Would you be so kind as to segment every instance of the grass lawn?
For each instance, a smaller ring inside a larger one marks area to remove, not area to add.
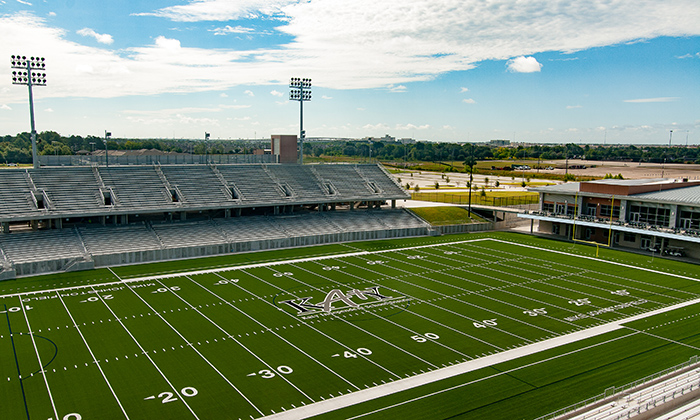
[[[437,207],[430,207],[412,208],[410,210],[420,217],[427,221],[432,225],[449,225],[471,223],[478,223],[485,222],[485,220],[472,212],[470,218],[468,210],[460,207],[444,206],[439,206]]]

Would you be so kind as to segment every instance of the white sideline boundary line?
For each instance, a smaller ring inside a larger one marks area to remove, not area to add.
[[[634,321],[695,304],[700,303],[700,298],[666,307],[584,330],[557,337],[483,357],[433,371],[337,397],[272,415],[263,418],[273,420],[283,419],[287,420],[302,419],[326,413],[417,387],[477,370],[486,367],[534,354],[557,347],[625,328],[622,324]]]

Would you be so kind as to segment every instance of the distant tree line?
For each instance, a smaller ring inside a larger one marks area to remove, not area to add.
[[[203,154],[228,154],[251,153],[256,148],[264,147],[265,142],[254,143],[250,142],[222,140],[211,140],[207,141],[159,139],[129,139],[109,138],[106,146],[110,150],[129,150],[152,149],[168,152]],[[96,136],[79,136],[73,135],[66,137],[52,131],[46,131],[37,134],[37,150],[40,155],[73,155],[83,152],[91,152],[95,150],[101,150],[105,148],[104,138]],[[25,132],[12,136],[8,135],[0,136],[0,162],[9,163],[32,163],[31,137],[30,133]]]
[[[506,147],[496,147],[486,144],[467,143],[463,144],[454,143],[420,142],[406,144],[375,142],[347,141],[349,142],[310,142],[305,145],[305,154],[316,156],[329,156],[370,157],[382,160],[401,161],[466,161],[470,156],[477,160],[538,159],[544,160],[563,159],[578,159],[639,162],[700,163],[700,149],[696,147],[682,147],[618,145],[603,146],[587,145],[581,146],[573,143],[561,145],[541,145]]]
[[[462,162],[471,157],[477,160],[536,159],[548,160],[557,159],[578,159],[637,162],[700,163],[700,148],[676,146],[592,145],[578,145],[573,143],[558,145],[539,145],[507,147],[497,147],[481,143],[418,142],[405,144],[396,142],[338,141],[317,142],[307,141],[304,148],[305,155],[362,158],[372,158],[387,161],[429,161],[433,162],[450,161]],[[108,150],[126,150],[155,149],[168,152],[203,154],[231,154],[252,153],[253,149],[269,147],[269,141],[211,140],[142,139],[115,139],[108,139]],[[105,148],[104,138],[96,136],[75,136],[65,137],[51,130],[37,134],[37,147],[40,155],[71,155]],[[0,162],[13,163],[32,163],[30,134],[26,132],[11,136],[0,137]]]

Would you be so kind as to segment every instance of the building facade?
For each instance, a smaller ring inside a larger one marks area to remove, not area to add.
[[[519,215],[519,217],[530,219],[534,229],[534,221],[538,221],[538,231],[576,241],[592,242],[608,246],[642,250],[669,256],[685,256],[700,260],[700,181],[663,179],[625,180],[608,179],[603,180],[555,185],[530,189],[539,193],[539,211]]]

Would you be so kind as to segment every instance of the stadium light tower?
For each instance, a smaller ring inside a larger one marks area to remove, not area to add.
[[[42,57],[29,57],[18,55],[11,55],[11,67],[16,70],[12,72],[12,83],[19,85],[27,85],[29,93],[30,121],[31,125],[31,135],[33,166],[35,168],[39,168],[39,164],[36,139],[36,135],[33,104],[33,95],[32,86],[46,86],[45,59]]]
[[[105,130],[104,142],[105,146],[105,157],[106,167],[108,167],[108,148],[107,144],[108,140],[111,136],[111,132],[109,132]]]
[[[300,146],[299,157],[299,163],[303,165],[303,142],[305,138],[305,132],[303,128],[303,102],[311,100],[311,78],[291,78],[289,88],[290,86],[290,95],[289,99],[299,101],[300,105],[300,131],[299,142]]]

